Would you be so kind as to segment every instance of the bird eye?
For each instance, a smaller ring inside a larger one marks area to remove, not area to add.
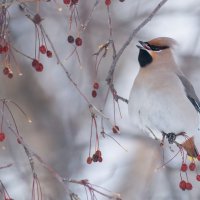
[[[160,46],[150,45],[148,42],[148,45],[152,51],[159,51],[169,48],[168,46]]]

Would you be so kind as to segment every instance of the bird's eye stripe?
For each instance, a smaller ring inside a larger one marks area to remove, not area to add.
[[[148,46],[152,49],[150,50],[157,51],[163,50],[169,48],[169,46],[162,46],[150,45],[148,42]]]

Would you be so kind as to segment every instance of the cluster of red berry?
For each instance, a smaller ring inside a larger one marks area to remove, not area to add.
[[[99,150],[97,150],[93,155],[91,158],[90,155],[87,159],[87,163],[90,164],[93,162],[102,162],[103,161],[101,151]]]
[[[32,67],[38,72],[42,72],[44,68],[42,63],[38,61],[40,60],[36,59],[33,59],[32,63]],[[45,55],[49,58],[51,58],[53,54],[52,53],[51,51],[47,49],[45,45],[41,45],[39,48],[39,52],[42,54],[47,54]]]
[[[92,93],[92,97],[95,98],[97,95],[97,91],[99,88],[99,83],[95,82],[94,81]]]
[[[11,79],[13,77],[13,73],[11,69],[7,67],[4,67],[3,72],[4,75],[9,76],[7,77]]]
[[[5,139],[5,134],[2,132],[0,132],[0,142],[3,142]]]
[[[45,55],[49,58],[51,58],[53,54],[52,55],[52,51],[48,50],[45,45],[41,45],[39,48],[40,53],[45,54],[47,54]]]
[[[82,39],[79,37],[78,36],[75,40],[74,37],[71,35],[69,35],[67,39],[68,42],[72,44],[75,42],[76,46],[81,46],[82,44]]]
[[[187,174],[188,168],[190,171],[194,171],[196,170],[197,172],[197,168],[194,159],[188,166],[186,163],[182,163],[181,167],[180,171],[181,169],[181,172],[187,173],[186,174],[187,181],[184,180],[183,181],[181,176],[181,181],[180,180],[179,187],[183,190],[192,190],[193,187],[191,183],[189,182]],[[196,180],[199,181],[200,181],[200,176],[198,173],[196,176]],[[198,161],[200,161],[200,155],[198,155],[197,158]]]
[[[34,59],[33,59],[32,63],[32,67],[38,72],[42,72],[44,67],[43,68],[43,64],[38,61],[40,60]]]

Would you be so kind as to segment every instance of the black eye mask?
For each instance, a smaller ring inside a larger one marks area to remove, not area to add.
[[[150,45],[147,41],[146,43],[152,51],[159,51],[169,48],[169,46],[162,46]]]

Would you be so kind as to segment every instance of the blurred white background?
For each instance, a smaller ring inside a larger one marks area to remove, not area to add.
[[[91,119],[87,104],[67,78],[61,67],[57,65],[55,57],[51,59],[43,59],[44,69],[43,73],[38,73],[32,68],[30,60],[20,55],[15,54],[23,75],[19,77],[15,71],[13,79],[9,79],[0,72],[0,97],[11,99],[21,106],[31,118],[34,123],[28,124],[21,113],[12,105],[11,108],[20,132],[26,143],[62,176],[75,179],[89,179],[90,182],[121,194],[122,200],[182,200],[191,199],[196,200],[200,199],[200,185],[195,180],[195,174],[190,174],[189,177],[194,186],[194,190],[182,192],[179,188],[179,163],[173,161],[163,169],[155,170],[163,164],[163,150],[156,141],[154,141],[131,124],[128,114],[127,104],[119,102],[122,118],[116,108],[116,121],[120,129],[120,135],[112,135],[112,128],[109,124],[105,124],[105,131],[116,139],[127,151],[123,150],[116,142],[108,137],[104,138],[100,135],[100,146],[103,156],[103,162],[89,165],[85,162],[88,156]],[[200,42],[199,38],[200,28],[200,5],[198,0],[185,1],[181,0],[172,1],[169,0],[146,26],[140,31],[127,48],[119,60],[114,78],[114,83],[118,94],[128,99],[130,90],[139,68],[137,60],[138,52],[136,45],[138,40],[148,40],[160,36],[173,37],[180,45],[176,48],[176,57],[184,72],[192,82],[199,96],[200,94],[200,81],[199,77],[200,67]],[[68,19],[70,14],[69,9],[60,1],[51,1],[40,4],[40,14],[44,19],[42,23],[48,35],[52,40],[60,58],[76,83],[86,96],[97,108],[102,109],[107,89],[105,80],[112,61],[112,49],[109,49],[107,55],[100,64],[97,80],[100,84],[100,89],[95,99],[91,97],[92,85],[95,78],[95,58],[93,54],[98,51],[98,46],[105,43],[109,38],[109,32],[107,10],[103,1],[99,3],[86,30],[81,35],[84,44],[78,49],[81,67],[75,53],[68,60],[64,59],[72,52],[73,48],[66,40],[69,33],[69,26]],[[31,183],[32,179],[30,165],[22,147],[17,143],[15,138],[5,125],[4,130],[7,138],[5,142],[0,143],[0,166],[10,163],[14,163],[12,167],[0,170],[0,178],[5,185],[9,193],[14,200],[31,200]],[[139,25],[141,21],[145,19],[157,5],[160,1],[134,0],[126,0],[122,2],[113,0],[110,9],[112,21],[113,37],[117,50],[121,47],[133,29]],[[12,45],[16,48],[30,56],[34,56],[35,29],[33,24],[19,9],[16,2],[8,9],[10,17],[9,32]],[[69,199],[61,185],[55,178],[35,160],[38,177],[42,186],[43,200],[60,200]],[[92,8],[95,1],[88,0],[80,1],[77,6],[81,22],[85,22]],[[74,184],[68,184],[69,188],[82,199],[87,199],[84,188]],[[110,94],[103,112],[113,120],[113,100]],[[176,153],[168,151],[165,155],[165,162]],[[35,11],[35,3],[27,3],[31,9]],[[97,195],[99,200],[107,199]],[[62,7],[62,12],[57,11]],[[75,35],[76,31],[70,32]]]

